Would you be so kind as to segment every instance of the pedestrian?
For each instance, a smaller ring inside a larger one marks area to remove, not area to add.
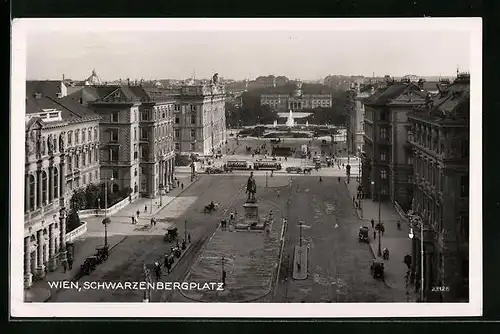
[[[177,179],[177,187],[179,187],[180,183],[179,179],[178,181]]]
[[[183,182],[182,184],[181,182],[181,188],[183,191],[184,186]]]
[[[155,272],[157,281],[159,281],[161,278],[161,267],[159,263],[157,262],[155,262]]]
[[[137,217],[138,219],[140,215],[140,211],[138,209],[136,212]]]
[[[374,219],[371,219],[371,225],[373,229],[374,227]]]
[[[188,243],[191,243],[191,236],[189,232],[188,235]]]
[[[278,188],[277,193],[277,197],[280,197],[280,191]]]
[[[234,219],[234,212],[231,212],[230,215],[230,220],[233,221]]]
[[[62,263],[63,268],[63,272],[66,273],[67,269],[67,264],[64,260]]]
[[[154,224],[154,218],[151,218],[151,219],[150,223],[152,227]]]
[[[156,218],[153,218],[153,223],[155,227],[157,222]]]
[[[131,218],[132,224],[135,224],[135,218],[132,214]]]
[[[147,205],[145,205],[144,212],[147,213]]]
[[[353,198],[353,203],[357,202],[356,201],[355,196],[353,196],[352,200]]]
[[[340,177],[338,177],[338,183],[340,183]]]
[[[376,237],[376,230],[374,230],[373,233],[373,238],[375,241]]]
[[[74,258],[70,257],[69,256],[68,261],[69,270],[72,270],[73,263],[73,259]]]
[[[383,224],[381,224],[380,229],[381,234],[382,232],[382,236],[384,236],[385,228]]]

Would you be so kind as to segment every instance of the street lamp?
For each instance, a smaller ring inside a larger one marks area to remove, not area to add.
[[[105,195],[104,193],[105,199],[105,206],[104,217],[105,217],[102,222],[102,223],[104,226],[104,234],[105,232],[104,239],[104,245],[106,249],[108,246],[107,230],[107,226],[110,222],[110,220],[107,216],[107,207],[108,203],[107,198],[107,184],[108,180],[105,180],[104,184],[105,186]],[[113,176],[112,178],[111,176],[110,181],[113,182],[114,180]]]
[[[301,221],[299,221],[299,247],[302,247],[302,230],[303,222]]]
[[[379,257],[380,256],[382,255],[381,248],[381,226],[382,228],[381,221],[381,207],[380,194],[380,190],[379,188],[378,195],[378,225],[377,223],[378,231],[378,237],[379,235],[378,242],[378,249],[377,253]],[[374,186],[375,184],[374,180],[370,183]]]
[[[424,229],[423,222],[421,219],[420,224],[420,246],[421,266],[420,270],[421,274],[420,281],[420,298],[423,303],[424,299],[424,244],[423,233]],[[409,238],[413,240],[415,236],[413,230],[413,228],[410,228]]]

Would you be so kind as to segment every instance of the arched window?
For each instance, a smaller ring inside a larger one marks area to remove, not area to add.
[[[28,210],[34,210],[35,206],[35,194],[36,190],[35,185],[35,178],[33,175],[29,174],[27,180],[29,187],[29,195],[28,206]]]
[[[92,141],[92,130],[90,127],[88,130],[88,140],[89,142]]]
[[[72,131],[69,131],[67,134],[67,145],[70,146],[72,145]]]
[[[135,182],[134,189],[134,193],[137,193],[138,191],[138,187],[137,182]]]
[[[92,164],[92,158],[93,152],[93,148],[90,148],[88,152],[87,151],[88,155],[88,160],[89,164]]]
[[[59,179],[58,170],[55,166],[53,169],[53,198],[55,199],[59,197]]]
[[[42,171],[41,174],[42,175],[41,179],[42,185],[42,205],[43,205],[47,202],[47,198],[48,192],[47,194],[48,189],[47,184],[47,173],[44,171]]]
[[[98,127],[94,128],[94,140],[97,141],[99,140],[98,136],[98,132],[97,128]]]

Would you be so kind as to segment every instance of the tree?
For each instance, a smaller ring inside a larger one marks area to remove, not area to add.
[[[94,184],[90,184],[86,187],[85,191],[86,199],[86,208],[89,209],[97,208],[98,206],[98,199],[101,191],[99,187]]]
[[[74,210],[71,210],[66,221],[66,231],[69,232],[77,228],[81,225],[81,222],[77,211],[73,209]]]
[[[77,189],[79,190],[75,190],[70,200],[70,204],[73,211],[77,211],[82,209],[86,207],[87,203],[85,190],[81,189]]]

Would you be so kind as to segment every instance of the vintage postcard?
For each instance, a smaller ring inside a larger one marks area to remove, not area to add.
[[[309,318],[455,316],[481,316],[482,312],[482,188],[480,183],[482,164],[481,122],[482,22],[477,18],[425,19],[25,19],[13,21],[12,49],[11,150],[11,315],[27,317],[299,317]]]

